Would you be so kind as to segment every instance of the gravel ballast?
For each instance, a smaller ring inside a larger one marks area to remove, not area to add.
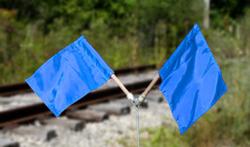
[[[33,128],[38,127],[45,130],[52,127],[57,132],[57,137],[49,141],[45,141],[36,136],[27,134],[16,134],[11,131],[1,132],[1,134],[5,137],[20,143],[21,146],[26,147],[120,147],[119,140],[127,137],[134,138],[134,142],[136,142],[136,111],[135,107],[131,107],[131,113],[127,115],[118,116],[110,115],[109,119],[101,122],[95,123],[87,123],[84,129],[80,131],[75,132],[74,130],[66,128],[61,126],[49,125],[43,126],[37,121],[34,125],[24,126],[20,127],[28,127]],[[156,101],[148,101],[148,109],[140,109],[140,129],[150,128],[160,126],[163,124],[173,124],[167,103],[164,101],[160,103]],[[157,90],[152,91],[156,97],[161,96],[160,92]],[[127,140],[130,142],[132,140]]]

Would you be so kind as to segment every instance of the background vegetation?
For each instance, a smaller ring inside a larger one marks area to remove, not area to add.
[[[194,23],[198,23],[202,27],[204,8],[204,0],[123,0],[49,0],[38,1],[32,0],[0,0],[0,84],[4,84],[22,82],[36,70],[41,64],[58,51],[81,35],[85,36],[111,66],[115,68],[145,64],[156,64],[161,65],[174,50]],[[229,87],[229,91],[215,107],[199,121],[196,126],[189,131],[186,135],[180,137],[176,130],[172,130],[167,127],[156,128],[147,130],[151,133],[150,138],[145,140],[145,146],[224,146],[250,146],[250,118],[249,77],[250,71],[249,67],[250,41],[250,2],[246,0],[211,0],[210,5],[210,27],[202,30],[207,39],[213,53],[223,69],[223,75]]]

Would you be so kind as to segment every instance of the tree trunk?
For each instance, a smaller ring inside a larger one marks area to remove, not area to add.
[[[203,26],[205,29],[209,29],[209,22],[210,24],[209,20],[210,6],[210,0],[204,0],[204,11],[203,22]]]

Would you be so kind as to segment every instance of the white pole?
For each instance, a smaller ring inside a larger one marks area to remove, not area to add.
[[[129,92],[119,79],[115,74],[112,74],[111,77],[117,84],[126,95],[126,97],[130,100],[134,102],[134,98],[133,94]]]

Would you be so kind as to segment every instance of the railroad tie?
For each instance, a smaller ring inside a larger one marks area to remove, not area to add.
[[[11,129],[11,133],[13,133],[21,136],[26,135],[31,136],[39,140],[45,141],[49,141],[57,137],[57,134],[55,130],[56,129],[50,128],[39,126],[22,126],[17,128],[16,128],[12,130]]]
[[[112,101],[112,103],[117,103],[131,107],[134,105],[126,99],[124,98],[122,99],[120,99]],[[145,101],[140,104],[140,108],[148,108],[148,103],[149,102]],[[135,95],[135,97],[138,97],[138,95]]]
[[[110,102],[108,103],[104,103],[93,105],[88,107],[89,109],[98,111],[105,112],[110,115],[122,115],[129,114],[130,112],[130,107],[128,105],[119,103]]]
[[[18,147],[21,145],[17,142],[7,138],[2,138],[1,136],[0,141],[0,147]]]
[[[12,99],[7,99],[3,97],[0,96],[0,104],[3,105],[10,104],[12,101]]]
[[[80,110],[72,112],[68,112],[67,115],[70,118],[82,120],[88,122],[98,122],[102,121],[106,119],[108,119],[108,114],[105,112],[98,111],[94,110],[87,109],[83,110]]]
[[[140,108],[148,108],[148,102],[146,101],[140,103]]]
[[[49,118],[51,119],[47,119],[41,120],[41,123],[47,125],[54,126],[58,126],[62,127],[75,131],[81,131],[85,126],[85,121],[81,120],[71,119],[55,118]]]
[[[152,91],[147,95],[146,100],[159,103],[163,102],[164,99],[162,95],[159,91]]]

